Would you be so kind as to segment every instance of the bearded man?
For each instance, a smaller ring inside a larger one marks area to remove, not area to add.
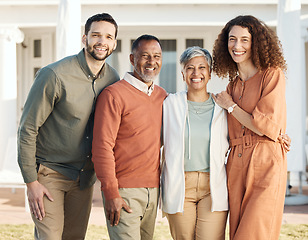
[[[105,89],[98,98],[95,113],[93,143],[92,148],[94,167],[98,178],[101,182],[101,186],[107,224],[110,239],[117,240],[149,240],[153,238],[159,192],[160,172],[160,149],[161,143],[160,139],[162,119],[162,104],[167,94],[165,90],[152,82],[158,77],[162,63],[162,52],[160,42],[157,38],[151,35],[142,35],[133,42],[130,60],[134,71],[126,73],[123,79]]]
[[[116,47],[116,41],[118,26],[114,19],[107,12],[90,17],[85,24],[85,32],[82,38],[85,47],[76,55],[70,56],[42,68],[36,75],[35,80],[27,98],[22,115],[18,132],[18,162],[25,182],[27,186],[27,192],[32,218],[35,224],[35,239],[45,239],[49,240],[60,239],[84,239],[86,232],[92,203],[93,185],[96,179],[91,158],[91,151],[95,103],[98,95],[105,87],[119,80],[119,76],[114,69],[104,62]]]

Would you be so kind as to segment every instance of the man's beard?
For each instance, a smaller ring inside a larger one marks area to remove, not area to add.
[[[107,49],[106,54],[102,57],[98,56],[94,51],[94,47],[96,46],[93,46],[92,50],[91,48],[88,44],[88,43],[87,41],[86,47],[86,51],[95,59],[99,61],[103,61],[104,60],[109,56],[110,56],[113,51],[111,51],[113,50],[109,51],[108,52],[109,48]]]
[[[143,82],[148,83],[153,82],[158,78],[158,74],[153,76],[154,75],[150,75],[150,76],[145,74],[138,70],[136,69],[138,69],[136,65],[135,66],[135,73],[136,71],[138,75],[142,78]]]

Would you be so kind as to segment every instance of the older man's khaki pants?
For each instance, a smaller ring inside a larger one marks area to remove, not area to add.
[[[110,226],[110,222],[106,218],[107,229],[108,227],[109,238],[112,240],[152,240],[154,232],[158,201],[159,192],[159,188],[120,188],[119,191],[120,195],[127,204],[132,210],[132,213],[128,213],[122,207],[119,224],[115,226]],[[103,199],[104,201],[104,196],[102,192]]]

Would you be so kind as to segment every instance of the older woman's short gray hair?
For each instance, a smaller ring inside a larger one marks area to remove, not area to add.
[[[207,60],[209,67],[211,73],[212,67],[212,59],[211,55],[208,50],[202,48],[198,46],[188,47],[181,55],[180,58],[180,64],[183,70],[186,65],[192,58],[202,56]]]

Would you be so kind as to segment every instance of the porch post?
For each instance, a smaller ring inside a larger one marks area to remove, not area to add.
[[[79,52],[81,48],[81,5],[80,0],[61,0],[58,9],[58,18],[56,32],[56,54],[57,60],[61,59],[64,57],[75,54]]]
[[[305,171],[305,147],[306,129],[305,125],[306,115],[306,98],[305,100],[306,82],[305,77],[302,73],[302,61],[306,61],[302,54],[305,54],[302,43],[300,13],[301,9],[301,0],[279,0],[278,9],[278,20],[277,33],[281,41],[288,67],[286,83],[287,116],[287,134],[292,138],[291,150],[288,154],[288,171],[297,173]],[[292,205],[296,203],[293,201],[293,199],[286,197],[286,204]]]
[[[305,111],[305,79],[301,72],[302,63],[301,62],[303,58],[301,57],[304,53],[304,49],[302,49],[301,34],[301,25],[300,18],[301,0],[279,0],[278,9],[278,20],[277,33],[281,41],[288,67],[286,85],[287,111],[287,132],[290,136],[292,140],[291,150],[288,154],[288,171],[303,171],[304,167],[304,162],[305,156],[304,152],[305,140],[305,120],[306,116]]]
[[[12,160],[17,167],[16,150],[17,152],[16,145],[17,121],[17,78],[16,43],[21,43],[24,38],[24,34],[17,28],[9,27],[7,28],[0,28],[0,114],[1,112],[0,122],[0,171],[4,167],[4,163]],[[14,159],[5,159],[7,158],[16,158]]]

